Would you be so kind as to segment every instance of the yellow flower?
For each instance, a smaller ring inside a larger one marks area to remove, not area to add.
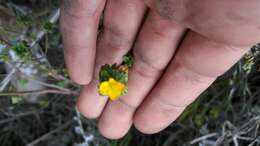
[[[126,89],[127,88],[126,85],[120,82],[119,82],[112,78],[108,78],[110,79],[107,81],[103,81],[99,86],[99,93],[102,95],[107,96],[112,100],[116,100],[121,96],[125,93],[124,92]]]

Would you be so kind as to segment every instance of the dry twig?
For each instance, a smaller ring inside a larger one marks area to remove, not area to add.
[[[44,90],[36,90],[32,91],[16,92],[6,92],[0,93],[0,96],[23,96],[34,95],[38,94],[37,95],[47,94],[49,93],[56,94],[72,95],[78,95],[78,92],[74,91],[64,91],[52,89],[48,89]]]

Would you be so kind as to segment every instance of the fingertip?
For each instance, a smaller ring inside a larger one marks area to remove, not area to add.
[[[103,136],[108,139],[113,140],[117,140],[124,137],[126,134],[127,133],[116,132],[114,132],[118,130],[115,128],[109,127],[106,125],[102,124],[102,122],[98,122],[98,130],[102,136]]]
[[[155,130],[152,128],[148,126],[147,127],[147,123],[149,126],[150,121],[148,120],[147,122],[146,118],[143,118],[139,116],[135,116],[133,120],[134,127],[139,131],[142,133],[147,134],[154,134],[159,132],[161,130]]]
[[[98,128],[101,134],[105,137],[109,139],[119,139],[125,136],[131,127],[132,123],[132,111],[127,108],[130,108],[124,105],[126,104],[122,104],[119,100],[116,101],[108,102],[99,120],[98,124]]]
[[[78,1],[74,0],[67,0],[63,2],[61,11],[60,24],[60,28],[62,37],[62,41],[64,49],[64,55],[67,68],[68,67],[70,78],[75,82],[81,85],[86,85],[91,81],[95,62],[96,45],[99,19],[106,1],[102,0],[98,0],[94,1],[88,0],[83,0]]]
[[[153,123],[152,121],[147,121],[143,119],[134,118],[134,127],[139,131],[144,134],[154,134],[158,133],[164,129],[165,128],[159,128],[159,129],[157,128],[146,126],[149,125],[148,123],[154,124]]]
[[[97,89],[97,84],[96,86],[95,81],[92,80],[89,84],[82,87],[80,95],[77,102],[77,106],[78,110],[82,113],[82,115],[89,119],[94,119],[98,118],[101,114],[106,104],[107,98],[99,95]]]
[[[76,105],[78,110],[79,110],[79,111],[85,118],[90,119],[96,119],[101,115],[99,113],[91,111],[87,109],[85,104],[82,102],[78,101]]]
[[[64,49],[65,61],[66,65],[68,69],[68,72],[70,79],[78,84],[82,85],[86,85],[90,83],[93,77],[93,73],[95,58],[94,59],[95,54],[95,50],[93,49],[89,49],[89,53],[84,52],[83,50],[88,50],[86,49],[73,49],[68,48]],[[91,54],[93,55],[90,55]]]
[[[147,134],[154,134],[159,132],[163,130],[168,127],[171,123],[175,121],[182,112],[184,108],[177,108],[174,106],[166,104],[168,103],[163,104],[162,102],[158,101],[158,96],[153,96],[154,98],[151,97],[151,94],[142,104],[136,112],[133,119],[134,125],[140,132]]]

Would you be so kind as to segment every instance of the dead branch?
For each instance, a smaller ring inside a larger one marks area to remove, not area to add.
[[[21,113],[23,114],[14,115],[10,118],[6,119],[0,121],[0,125],[3,124],[16,120],[22,117],[28,116],[31,115],[38,113],[37,111],[29,111],[31,112]]]
[[[6,92],[0,93],[0,96],[22,96],[35,95],[50,94],[56,94],[71,95],[78,95],[79,93],[75,91],[64,91],[52,89],[47,89],[45,90],[39,90],[31,91],[15,92]]]
[[[190,145],[192,145],[199,142],[203,140],[205,140],[212,137],[217,136],[217,133],[210,133],[212,134],[208,134],[201,137],[199,137],[195,139],[190,142]]]

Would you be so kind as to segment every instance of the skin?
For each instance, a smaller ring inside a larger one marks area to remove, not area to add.
[[[76,82],[83,85],[77,105],[82,114],[88,118],[99,118],[98,126],[101,133],[106,137],[112,139],[118,139],[125,135],[133,124],[139,131],[149,134],[161,131],[174,121],[183,111],[185,107],[194,101],[218,76],[222,74],[234,64],[255,44],[259,41],[260,35],[260,19],[257,19],[260,14],[260,0],[253,0],[249,2],[245,0],[196,0],[144,0],[64,0],[61,13],[60,25],[62,30],[66,61],[71,78]],[[135,62],[129,73],[129,94],[116,101],[111,102],[105,97],[99,96],[97,91],[98,73],[101,65],[109,63],[120,63],[122,56],[133,47]],[[98,33],[98,25],[103,9],[104,13],[103,30]]]

